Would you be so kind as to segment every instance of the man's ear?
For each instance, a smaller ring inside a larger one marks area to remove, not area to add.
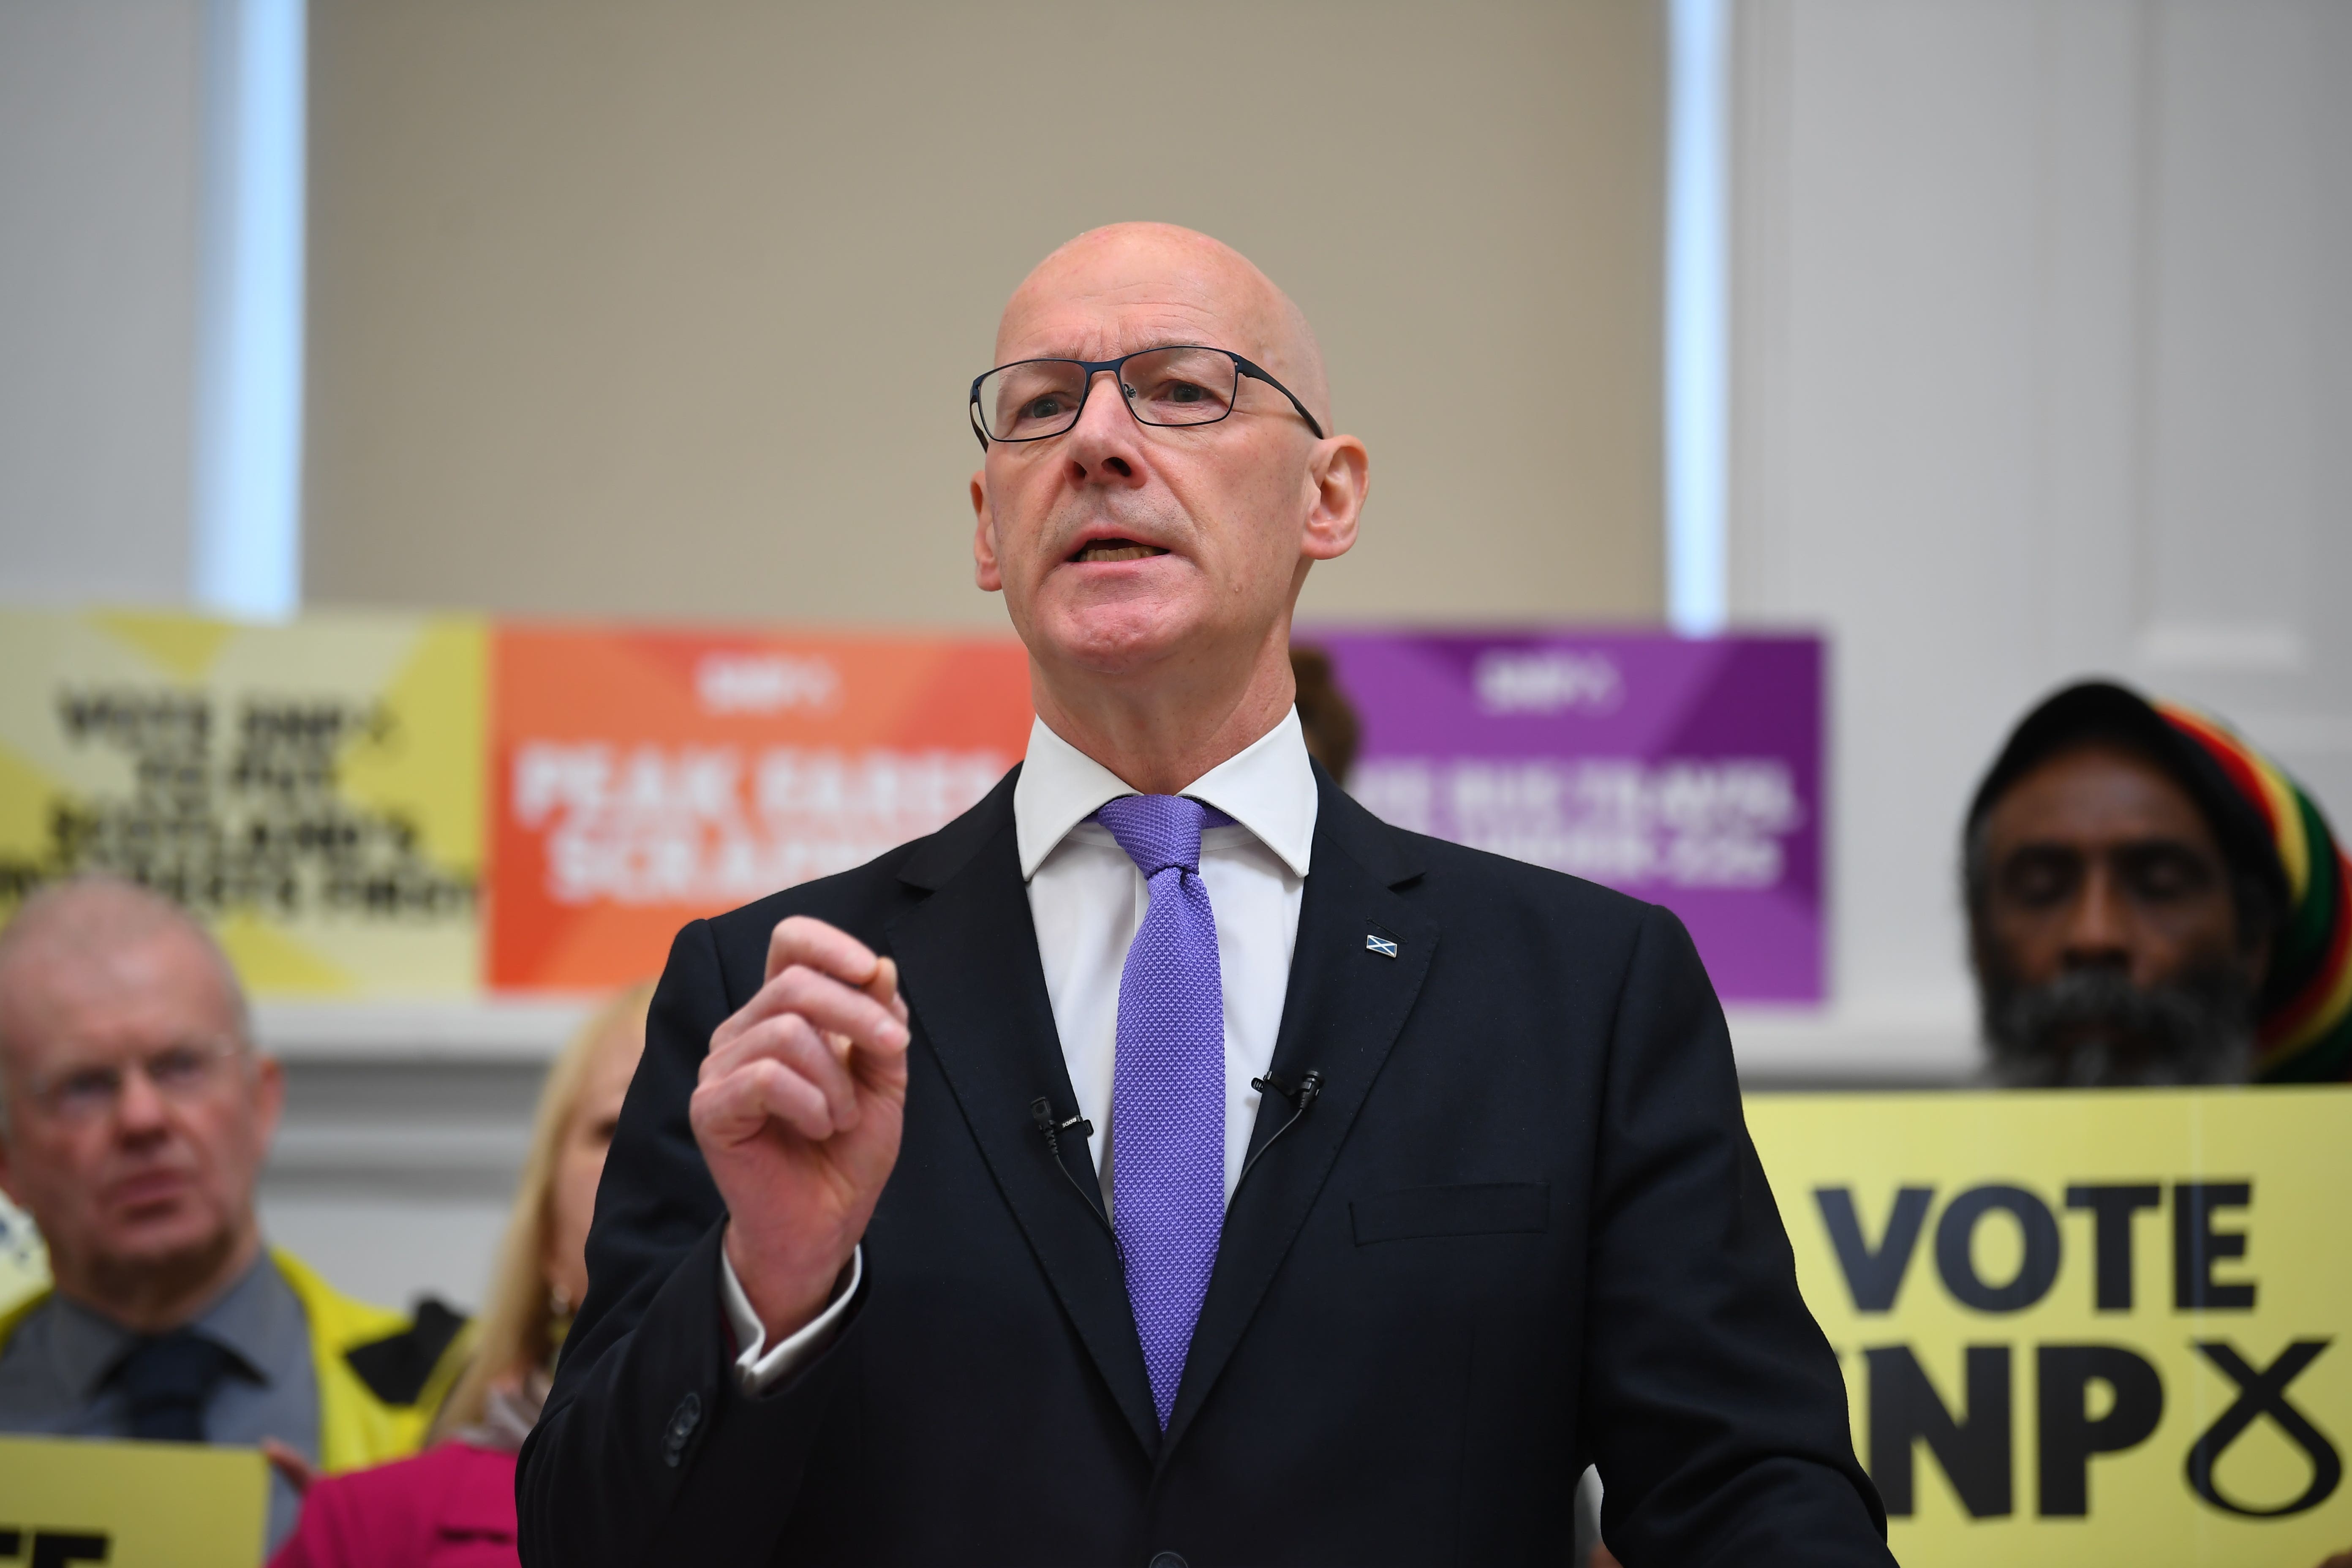
[[[256,1127],[261,1149],[266,1152],[273,1139],[282,1110],[284,1097],[284,1077],[282,1065],[276,1058],[256,1052],[253,1058]]]
[[[1328,560],[1347,552],[1356,541],[1362,507],[1369,493],[1369,454],[1363,443],[1355,437],[1342,435],[1318,442],[1311,458],[1307,479],[1310,488],[1308,507],[1302,531],[1302,556],[1308,560]]]
[[[975,515],[973,548],[976,584],[982,591],[1002,592],[1003,584],[996,550],[996,537],[992,514],[987,497],[984,470],[974,472],[970,484],[970,493]]]

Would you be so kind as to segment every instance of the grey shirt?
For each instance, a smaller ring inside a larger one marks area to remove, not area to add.
[[[208,1442],[248,1447],[271,1436],[317,1463],[320,1431],[319,1393],[306,1315],[291,1288],[266,1253],[189,1325],[232,1353],[232,1367],[212,1394],[202,1415]],[[140,1336],[82,1304],[55,1293],[23,1321],[0,1355],[0,1433],[127,1439],[131,1412],[116,1373]],[[268,1544],[272,1552],[295,1525],[300,1499],[274,1468],[270,1472]]]

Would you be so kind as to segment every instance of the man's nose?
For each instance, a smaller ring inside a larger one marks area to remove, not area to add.
[[[119,1134],[129,1139],[140,1139],[164,1129],[168,1124],[167,1110],[163,1099],[143,1068],[134,1062],[124,1068],[115,1112]]]
[[[1140,428],[1127,404],[1116,372],[1096,372],[1084,395],[1078,419],[1066,437],[1066,453],[1074,481],[1124,485],[1140,482],[1141,465],[1138,449]]]
[[[2116,882],[2105,865],[2093,865],[2069,913],[2064,933],[2063,960],[2067,968],[2129,967],[2132,960],[2132,923]]]

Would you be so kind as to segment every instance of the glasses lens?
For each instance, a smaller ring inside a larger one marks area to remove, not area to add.
[[[978,387],[980,415],[992,439],[1012,441],[1034,439],[1059,433],[1076,423],[1087,387],[1084,369],[1077,362],[1064,360],[1034,360],[1003,367],[983,377]]]
[[[205,1088],[218,1057],[212,1047],[191,1045],[175,1046],[148,1059],[144,1067],[148,1076],[157,1089],[169,1097],[191,1097]]]
[[[1197,347],[1173,347],[1139,354],[1128,360],[1122,371],[1123,391],[1139,421],[1157,426],[1186,426],[1217,422],[1232,412],[1239,374],[1234,362],[1223,352]]]
[[[94,1121],[106,1114],[119,1098],[123,1082],[121,1069],[110,1067],[87,1067],[68,1073],[46,1089],[45,1097],[52,1112],[63,1120],[80,1122]]]

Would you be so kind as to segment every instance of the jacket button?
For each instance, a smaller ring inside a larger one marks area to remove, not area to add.
[[[1164,1551],[1155,1554],[1150,1561],[1148,1568],[1190,1568],[1187,1560],[1181,1554],[1172,1551]]]
[[[664,1437],[663,1457],[667,1467],[676,1468],[680,1464],[687,1443],[698,1424],[702,1410],[699,1394],[690,1392],[686,1394],[670,1419]]]

